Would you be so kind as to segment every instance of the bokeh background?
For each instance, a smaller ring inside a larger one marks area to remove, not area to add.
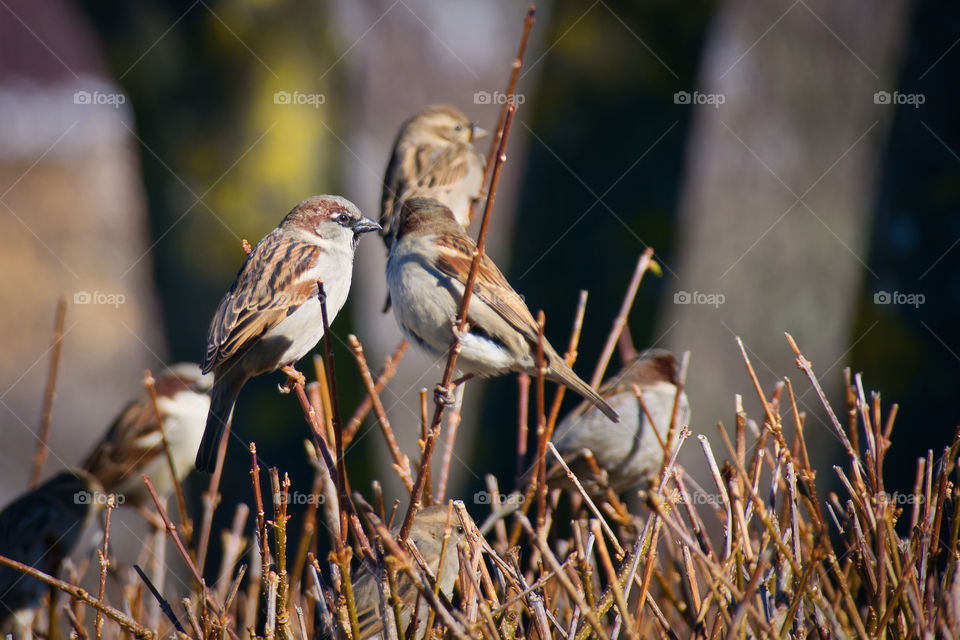
[[[685,2],[541,2],[518,90],[520,102],[487,249],[532,308],[546,311],[548,338],[564,345],[580,289],[590,290],[577,370],[589,378],[638,256],[648,246],[655,247],[664,275],[645,278],[628,324],[635,345],[692,352],[688,381],[694,431],[714,435],[718,421],[731,425],[738,392],[752,417],[761,414],[734,339],[741,336],[766,390],[785,375],[794,381],[824,478],[840,452],[825,413],[794,363],[783,332],[790,331],[818,372],[836,410],[843,412],[842,369],[850,366],[900,410],[886,469],[892,483],[908,488],[913,479],[897,475],[931,447],[937,453],[958,425],[960,209],[960,6],[924,1],[738,0]],[[24,488],[36,440],[56,302],[62,294],[70,300],[47,472],[77,463],[128,398],[140,391],[143,369],[200,358],[211,314],[243,260],[240,239],[259,240],[299,200],[316,193],[342,193],[376,218],[383,170],[399,123],[429,103],[449,102],[492,130],[521,31],[526,5],[518,2],[333,0],[326,2],[0,0],[0,324],[5,344],[0,366],[0,497],[4,503]],[[226,467],[225,505],[250,498],[245,443],[256,440],[263,465],[279,466],[305,491],[312,481],[301,441],[308,435],[297,402],[276,392],[277,375],[250,382],[240,399]],[[470,500],[487,472],[513,488],[517,381],[514,376],[468,386],[449,494]],[[370,237],[360,244],[351,300],[332,326],[342,405],[349,414],[363,396],[345,336],[358,335],[375,370],[401,339],[391,316],[379,313],[385,291],[383,246]],[[441,375],[429,360],[409,352],[383,399],[407,453],[415,454],[419,388],[433,386]],[[401,497],[371,416],[346,455],[354,487],[381,478],[391,497]],[[204,480],[191,478],[187,485],[197,509]]]

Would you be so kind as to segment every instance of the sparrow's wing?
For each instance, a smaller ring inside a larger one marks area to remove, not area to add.
[[[141,398],[128,404],[115,420],[103,438],[83,462],[81,468],[98,478],[108,490],[119,485],[137,465],[141,461],[163,452],[161,433],[156,428],[156,418],[151,401],[147,398]]]
[[[316,292],[316,283],[301,278],[316,262],[321,251],[318,246],[283,237],[279,228],[262,239],[243,265],[232,286],[220,303],[210,326],[205,356],[201,366],[204,373],[210,372],[218,365],[243,351],[263,334],[295,311]]]
[[[522,298],[514,291],[502,273],[488,256],[483,254],[472,294],[491,308],[515,330],[519,332],[528,340],[535,343],[538,339],[535,321]],[[437,261],[438,270],[465,285],[471,266],[473,252],[477,246],[466,236],[445,234],[436,239],[440,249]],[[480,312],[472,306],[468,311],[468,321],[473,314]]]
[[[462,145],[451,144],[446,146],[426,145],[418,146],[411,158],[414,164],[414,174],[419,194],[427,195],[431,192],[435,193],[460,184],[465,179],[470,168],[469,163],[471,149]]]
[[[364,562],[352,578],[355,602],[357,606],[358,626],[360,633],[360,638],[371,638],[382,630],[384,620],[381,614],[378,578]],[[414,585],[407,574],[398,572],[396,579],[397,591],[394,595],[400,599],[402,615],[409,613],[416,598]],[[421,626],[426,621],[420,620]]]

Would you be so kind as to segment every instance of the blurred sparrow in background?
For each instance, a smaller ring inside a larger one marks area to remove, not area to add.
[[[0,554],[54,576],[58,573],[61,562],[70,554],[80,541],[86,525],[106,502],[101,485],[94,477],[81,470],[67,470],[56,475],[34,489],[19,497],[0,512]],[[15,638],[31,637],[31,630],[35,613],[49,589],[45,584],[12,568],[0,565],[0,635],[12,633]]]
[[[402,331],[423,349],[437,357],[445,356],[455,335],[453,323],[459,309],[476,246],[447,207],[433,199],[413,198],[405,202],[401,210],[396,237],[386,267],[387,278],[396,319]],[[494,263],[485,254],[480,264],[477,279],[467,312],[468,327],[461,339],[461,350],[456,363],[467,375],[492,376],[513,372],[524,372],[536,377],[538,332],[537,324],[523,300],[511,287]],[[543,347],[547,379],[565,386],[587,399],[612,420],[618,420],[617,413],[584,381],[578,377],[545,339]]]
[[[291,366],[316,346],[324,332],[317,282],[323,281],[328,319],[331,323],[346,300],[350,288],[354,255],[361,234],[380,229],[380,225],[363,215],[355,205],[342,197],[325,195],[311,197],[298,204],[273,231],[263,238],[251,252],[232,285],[221,301],[210,326],[201,370],[215,373],[211,406],[196,459],[197,470],[208,472],[213,470],[221,437],[228,428],[234,405],[241,389],[249,378],[282,368],[293,377],[297,376]]]
[[[452,596],[454,585],[459,573],[458,543],[466,541],[466,532],[455,510],[449,514],[450,534],[444,553],[442,571],[437,575],[444,535],[448,520],[448,506],[444,504],[424,508],[415,515],[409,536],[434,576],[438,577],[439,590],[449,600]],[[381,633],[383,629],[380,602],[380,578],[363,563],[352,579],[361,640],[373,637]],[[406,573],[398,572],[397,577],[397,596],[401,599],[402,625],[405,630],[409,624],[412,611],[420,592]],[[425,626],[428,608],[422,596],[418,617],[419,625],[415,638],[424,638],[426,631]],[[391,530],[394,536],[399,535],[400,523]]]
[[[173,490],[174,485],[150,395],[145,390],[137,399],[128,404],[116,418],[110,428],[81,465],[83,469],[97,478],[107,493],[115,493],[122,497],[124,505],[141,507],[153,504],[142,478],[143,473],[150,477],[159,496],[164,497]],[[210,404],[209,392],[213,382],[213,375],[203,375],[198,365],[191,363],[180,363],[170,367],[165,374],[156,379],[155,386],[157,405],[178,478],[181,482],[193,468],[194,457],[201,438]]]
[[[617,493],[645,485],[652,474],[659,472],[665,456],[661,441],[666,442],[678,389],[679,364],[673,354],[663,349],[652,349],[641,353],[614,376],[601,385],[599,392],[620,415],[621,421],[616,424],[587,403],[582,403],[559,423],[552,438],[554,445],[588,492],[596,495],[603,494],[607,485]],[[547,469],[547,480],[551,487],[567,483],[566,473],[554,458],[554,464]],[[686,393],[680,393],[676,424],[678,428],[689,424],[690,410]],[[607,479],[598,478],[583,458],[585,449],[590,450]],[[634,384],[641,390],[645,413],[634,390]]]
[[[433,198],[449,207],[460,226],[467,227],[470,204],[479,194],[482,184],[485,161],[473,148],[472,141],[482,137],[488,133],[469,120],[460,110],[448,105],[432,105],[403,123],[395,141],[390,161],[386,170],[381,201],[381,235],[388,249],[391,247],[396,228],[396,220],[404,200],[414,197],[428,197]]]

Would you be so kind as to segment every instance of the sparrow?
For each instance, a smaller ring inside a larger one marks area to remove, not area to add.
[[[457,222],[449,208],[434,199],[414,198],[405,202],[401,210],[396,237],[387,262],[386,274],[396,320],[403,333],[424,350],[436,357],[446,355],[454,338],[453,322],[458,312],[476,245]],[[467,329],[461,336],[461,349],[456,365],[468,376],[490,377],[512,372],[523,372],[537,376],[538,326],[523,300],[514,290],[490,258],[483,254],[467,312]],[[563,385],[587,399],[613,421],[620,419],[613,408],[584,381],[578,377],[549,343],[543,340],[543,353],[546,367],[545,378]]]
[[[196,469],[205,472],[213,471],[219,442],[230,422],[234,405],[242,387],[251,377],[288,367],[289,374],[295,376],[292,365],[316,346],[324,332],[318,282],[323,281],[328,321],[332,322],[346,300],[350,287],[355,249],[362,234],[380,229],[380,225],[363,215],[353,203],[339,196],[322,195],[305,199],[289,212],[279,226],[261,240],[251,252],[218,307],[211,323],[201,368],[204,373],[215,372],[211,404],[196,460]]]
[[[142,478],[143,473],[150,477],[159,496],[166,496],[175,488],[150,394],[145,391],[129,403],[114,420],[108,430],[81,464],[81,468],[98,479],[107,493],[116,493],[126,506],[143,507],[153,504]],[[170,366],[166,374],[158,377],[155,383],[158,411],[163,421],[163,428],[179,482],[193,469],[194,456],[201,439],[210,405],[210,392],[214,376],[202,374],[199,365],[192,363],[181,363]]]
[[[588,403],[582,403],[563,419],[556,428],[552,440],[558,451],[589,493],[600,495],[607,485],[618,493],[646,485],[650,475],[659,471],[665,456],[661,441],[666,442],[678,389],[679,365],[673,354],[663,349],[652,349],[641,353],[601,386],[598,392],[621,416],[620,423],[614,423]],[[568,477],[558,462],[547,470],[547,482],[552,487],[565,486]],[[677,421],[678,427],[689,424],[690,408],[686,393],[680,392]],[[606,479],[596,477],[584,459],[584,450],[591,450],[599,468],[606,474]],[[642,408],[633,387],[640,389],[646,411]]]
[[[555,429],[551,441],[588,494],[597,499],[605,500],[607,487],[618,493],[648,485],[652,474],[659,472],[665,456],[660,440],[666,442],[678,389],[679,365],[673,354],[663,349],[651,349],[641,353],[600,386],[599,393],[622,416],[619,423],[612,422],[591,404],[585,401],[564,417]],[[525,495],[520,492],[515,492],[480,525],[481,534],[487,534],[496,522],[523,506]],[[562,466],[554,460],[546,469],[546,484],[551,489],[573,489],[572,484]],[[681,391],[678,405],[677,426],[689,425],[690,409],[687,395]],[[585,449],[591,452],[602,475],[598,477],[585,458]],[[527,471],[522,480],[524,484],[529,484],[536,469],[535,465]],[[642,408],[634,390],[634,384],[640,389],[646,412]]]
[[[15,500],[0,511],[0,554],[51,575],[56,575],[62,561],[71,553],[81,540],[85,528],[106,501],[102,487],[96,478],[81,470],[68,470],[60,473]],[[0,634],[14,633],[14,637],[27,637],[35,614],[49,588],[43,583],[12,568],[0,565]]]
[[[469,212],[471,201],[477,197],[482,187],[485,160],[473,147],[472,142],[488,133],[470,121],[460,110],[448,105],[433,105],[412,117],[403,124],[396,138],[383,182],[380,221],[382,228],[380,233],[389,252],[396,229],[396,220],[404,200],[413,197],[431,197],[450,208],[458,223],[465,228],[469,225]]]
[[[438,578],[439,591],[449,600],[452,595],[455,581],[459,573],[459,555],[457,550],[459,543],[467,541],[463,525],[455,512],[451,513],[449,519],[451,533],[446,546],[441,573],[437,575],[444,534],[448,521],[448,505],[434,505],[421,510],[414,517],[409,536],[434,576]],[[380,604],[380,576],[366,564],[362,564],[352,579],[353,588],[361,640],[376,636],[382,632],[383,621]],[[420,593],[406,573],[397,573],[397,595],[402,601],[402,625],[404,629],[409,625],[410,617]],[[418,612],[419,628],[416,638],[424,638],[427,607],[421,598],[421,607]],[[390,530],[395,537],[399,532],[400,523]]]

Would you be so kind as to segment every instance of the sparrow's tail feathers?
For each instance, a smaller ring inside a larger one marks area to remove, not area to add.
[[[619,422],[620,418],[616,411],[590,386],[573,372],[566,364],[560,361],[560,366],[553,365],[551,368],[558,369],[555,373],[557,381],[589,401],[614,422]]]
[[[195,462],[196,469],[201,472],[212,473],[216,465],[218,451],[221,439],[228,436],[234,405],[244,383],[226,379],[222,383],[213,385],[211,402],[204,431]]]

